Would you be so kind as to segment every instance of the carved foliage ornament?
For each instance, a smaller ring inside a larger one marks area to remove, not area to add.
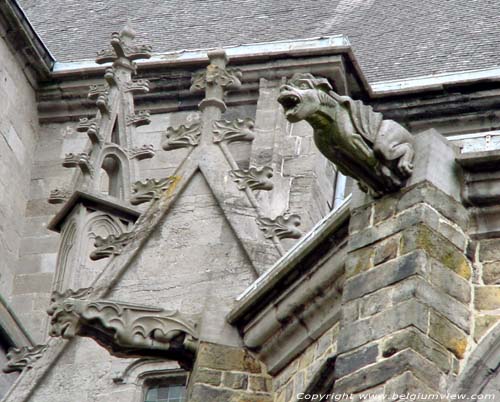
[[[412,173],[414,152],[412,135],[399,124],[391,120],[384,120],[382,114],[373,111],[371,107],[345,96],[341,96],[334,92],[326,79],[307,74],[295,74],[287,84],[282,86],[278,100],[284,108],[286,118],[292,123],[305,120],[314,128],[314,140],[319,150],[338,167],[343,174],[357,179],[362,189],[378,195],[397,190],[403,186],[406,180]]]
[[[128,151],[128,155],[130,159],[136,159],[141,160],[150,158],[154,157],[155,153],[154,146],[150,144],[146,144],[141,147],[135,147],[129,150]]]
[[[83,152],[84,153],[70,153],[66,154],[63,163],[62,162],[63,167],[69,168],[73,168],[78,167],[81,169],[84,174],[88,174],[93,175],[93,168],[90,162],[90,158],[87,153]]]
[[[237,88],[241,86],[241,81],[242,73],[239,69],[229,68],[223,68],[214,64],[208,65],[206,70],[199,71],[193,75],[192,80],[191,91],[200,91],[206,88],[207,85],[218,85],[222,87],[233,88]]]
[[[165,150],[171,150],[179,148],[194,146],[198,145],[201,134],[201,125],[198,121],[188,126],[182,125],[176,128],[171,127],[167,128],[166,139],[163,143],[161,147]]]
[[[136,127],[144,125],[148,125],[151,122],[150,115],[149,111],[140,111],[134,114],[126,116],[126,124],[129,125],[135,125]]]
[[[196,330],[195,324],[177,311],[171,311],[158,308],[105,300],[87,300],[93,290],[88,288],[75,292],[69,291],[62,294],[57,292],[53,293],[48,313],[51,317],[51,326],[50,335],[69,339],[77,335],[89,337],[93,339],[115,356],[124,357],[164,357],[173,359],[188,367],[192,364],[197,345]]]
[[[162,193],[166,191],[175,180],[171,177],[160,179],[148,179],[134,183],[133,188],[133,193],[131,197],[130,201],[132,205],[137,205],[154,200],[161,198]]]
[[[233,121],[221,120],[214,122],[213,137],[213,142],[216,143],[224,142],[228,143],[236,141],[251,141],[255,138],[254,131],[254,121],[248,117],[244,119],[237,119]]]
[[[237,184],[239,189],[242,190],[249,188],[252,190],[264,190],[268,191],[273,189],[273,184],[271,180],[273,176],[273,168],[266,166],[259,168],[251,167],[247,170],[244,169],[234,170],[229,173]]]
[[[265,238],[273,238],[281,239],[288,238],[297,239],[302,236],[302,232],[296,228],[301,224],[300,216],[293,214],[291,215],[282,215],[278,216],[274,219],[268,218],[263,217],[257,218],[257,223],[259,227],[264,233]]]
[[[127,232],[117,235],[111,235],[105,238],[98,236],[95,239],[95,249],[91,252],[90,257],[93,260],[98,260],[103,258],[107,258],[114,255],[120,255],[125,247],[131,242],[135,239],[135,232]]]
[[[31,368],[36,361],[41,358],[44,352],[47,348],[47,345],[38,345],[34,346],[26,346],[19,348],[10,348],[7,354],[8,361],[7,366],[2,370],[6,373],[17,371],[21,371],[27,368]]]
[[[71,194],[72,193],[68,190],[63,188],[57,188],[51,191],[48,199],[48,203],[53,204],[60,204],[65,202],[70,198]]]

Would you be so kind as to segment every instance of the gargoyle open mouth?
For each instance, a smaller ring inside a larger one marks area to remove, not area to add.
[[[278,102],[282,105],[285,110],[285,113],[288,117],[288,115],[293,114],[297,112],[300,106],[301,102],[301,98],[295,94],[294,94],[290,92],[283,92],[278,98]]]

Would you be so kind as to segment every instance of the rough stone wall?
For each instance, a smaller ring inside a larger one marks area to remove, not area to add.
[[[479,342],[484,335],[500,320],[500,312],[499,314],[500,303],[500,239],[496,237],[478,240],[470,250],[473,255],[474,260],[474,306],[475,310],[474,331],[474,341]]]
[[[22,220],[25,215],[26,205],[30,197],[30,167],[33,160],[35,147],[38,136],[38,121],[35,91],[27,79],[20,64],[4,40],[6,34],[0,26],[0,58],[1,62],[0,71],[0,219],[0,291],[5,298],[15,304],[21,315],[26,309],[26,303],[21,303],[11,296],[35,290],[31,287],[35,281],[44,280],[40,277],[36,278],[29,278],[25,281],[14,280],[14,273],[27,273],[23,264],[18,262],[18,255],[27,251],[32,247],[30,240],[22,239],[31,236],[31,227]]]
[[[335,354],[337,347],[337,341],[339,326],[337,323],[335,326],[327,331],[314,343],[304,350],[305,351],[277,375],[273,379],[274,402],[295,402],[299,394],[305,392],[306,387],[317,373],[327,357]]]
[[[189,402],[196,402],[272,402],[271,390],[272,386],[272,379],[266,372],[266,367],[247,351],[241,348],[229,347],[203,342],[200,346],[196,364],[190,379],[189,390]]]
[[[465,253],[468,237],[464,234],[467,213],[460,204],[433,186],[424,182],[394,196],[387,196],[371,205],[354,210],[351,220],[349,252],[346,264],[346,282],[343,295],[343,319],[338,342],[339,355],[335,366],[337,381],[333,390],[338,393],[372,393],[443,392],[459,370],[460,363],[470,346],[470,309],[472,269]]]

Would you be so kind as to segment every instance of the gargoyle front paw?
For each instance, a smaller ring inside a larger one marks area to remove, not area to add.
[[[413,170],[413,164],[409,162],[401,160],[398,165],[398,169],[402,176],[404,177],[408,177],[412,174]]]

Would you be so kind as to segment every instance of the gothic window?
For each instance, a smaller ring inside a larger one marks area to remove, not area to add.
[[[185,385],[186,379],[183,375],[182,377],[167,377],[167,378],[151,380],[146,382],[145,395],[144,402],[186,402],[186,387]]]

